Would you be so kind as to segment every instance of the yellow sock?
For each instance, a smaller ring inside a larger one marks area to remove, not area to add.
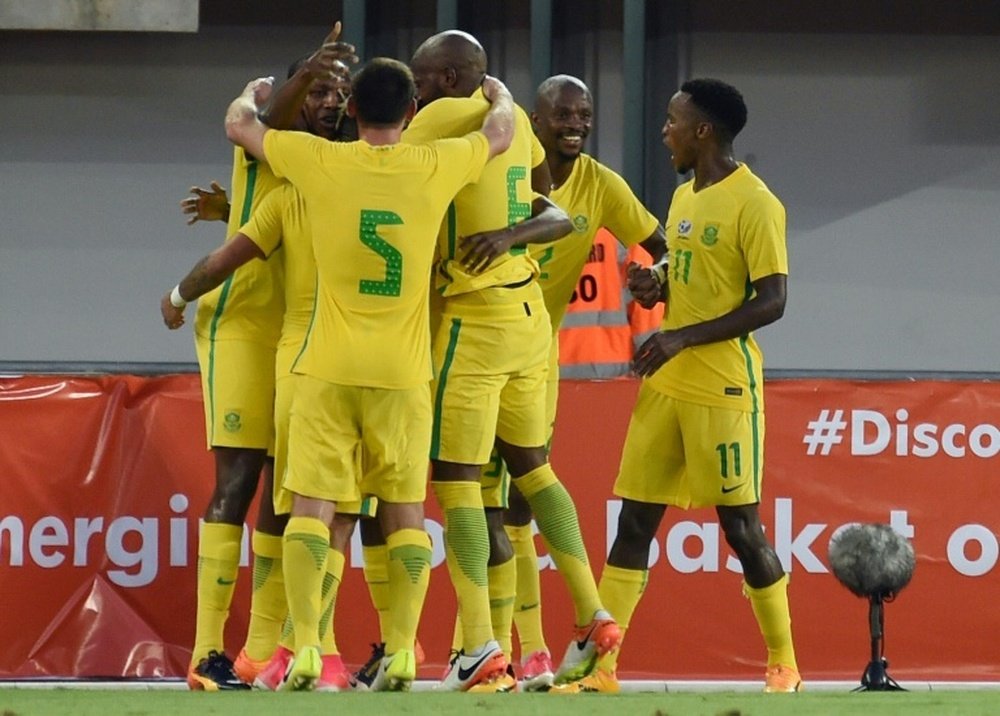
[[[630,623],[631,618],[648,582],[648,570],[627,569],[605,564],[599,586],[599,595],[604,606],[617,622],[622,634],[623,639]],[[598,665],[608,671],[614,672],[617,667],[619,649],[615,649],[599,659]]]
[[[339,654],[335,634],[334,620],[337,596],[342,579],[345,565],[345,555],[341,552],[330,548],[327,554],[326,574],[324,575],[321,598],[320,641],[321,654]]]
[[[320,646],[319,624],[321,615],[321,595],[329,545],[329,528],[323,521],[315,518],[294,516],[289,519],[283,538],[283,565],[289,611],[295,635],[296,651],[308,646]]]
[[[595,612],[602,607],[583,541],[576,509],[571,497],[553,471],[551,465],[547,463],[514,480],[517,486],[530,505],[537,524],[549,550],[550,555],[566,582],[575,608],[575,620],[577,625],[584,625],[591,621]]]
[[[431,481],[431,485],[436,495],[444,517],[445,551],[449,574],[456,593],[462,627],[463,647],[468,654],[493,637],[487,569],[490,548],[487,524],[483,507],[480,483],[470,481],[457,481],[437,482]]]
[[[462,629],[461,616],[457,611],[454,625],[452,642],[450,649],[452,652],[456,652],[462,649],[464,641]]]
[[[523,526],[506,525],[505,529],[513,547],[516,564],[516,595],[513,614],[513,622],[516,627],[522,659],[535,652],[548,650],[544,637],[540,599],[540,582],[537,551],[532,533],[531,524]]]
[[[291,651],[295,652],[295,635],[293,625],[290,616],[286,616],[286,619],[283,625],[279,645]]]
[[[393,654],[400,649],[414,649],[417,628],[429,582],[431,554],[431,543],[428,534],[422,529],[403,529],[386,536],[388,561],[390,624],[386,640],[386,654]]]
[[[201,528],[198,553],[196,626],[195,641],[192,653],[192,664],[196,664],[212,650],[224,652],[224,627],[227,620],[238,573],[243,527],[224,523],[204,523]]]
[[[254,530],[251,539],[253,555],[253,590],[251,598],[250,616],[245,647],[248,658],[257,661],[269,660],[280,638],[282,627],[287,614],[287,608],[281,558],[283,549],[281,536],[272,535]]]
[[[387,637],[389,617],[389,604],[387,556],[387,550],[385,544],[375,546],[363,546],[364,576],[369,592],[371,602],[377,613],[380,633],[380,641],[384,643]]]
[[[744,583],[743,587],[744,593],[749,599],[767,648],[768,656],[768,666],[780,664],[797,670],[797,666],[792,638],[790,613],[787,596],[788,575],[783,575],[776,583],[763,588],[755,589]]]
[[[515,557],[499,565],[488,567],[489,588],[491,619],[493,630],[493,636],[499,643],[510,661],[512,653],[512,643],[511,632],[515,600],[517,577],[517,570]]]

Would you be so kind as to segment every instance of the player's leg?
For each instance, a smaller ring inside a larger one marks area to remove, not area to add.
[[[236,675],[224,648],[223,635],[237,576],[244,521],[257,487],[267,451],[273,440],[274,348],[251,342],[236,340],[215,341],[196,334],[196,347],[200,368],[207,440],[215,461],[215,486],[204,514],[204,523],[199,539],[199,566],[197,584],[196,632],[188,683],[192,689],[219,690],[248,688]]]
[[[550,652],[544,637],[542,617],[540,575],[530,506],[515,485],[511,487],[505,517],[505,528],[514,549],[517,579],[514,618],[520,650],[522,688],[527,691],[546,690],[553,684],[554,670]],[[545,389],[546,423],[548,427],[547,448],[550,449],[558,401],[559,376],[558,357],[558,338],[554,335],[551,342]]]
[[[602,606],[583,540],[576,509],[571,497],[551,467],[546,446],[549,433],[545,387],[548,375],[551,340],[551,330],[543,303],[534,310],[525,310],[516,344],[520,347],[520,361],[502,392],[496,444],[518,489],[528,502],[550,554],[571,593],[579,633],[573,642],[585,644],[587,659],[564,658],[561,671],[582,677],[592,666],[592,653],[603,653],[617,646],[619,635],[615,622]]]
[[[276,515],[272,498],[275,460],[269,458],[265,463],[263,471],[263,484],[256,522],[251,538],[253,579],[249,620],[245,645],[235,660],[234,671],[245,683],[252,684],[271,658],[279,641],[287,615],[287,608],[282,563],[282,538],[289,515]]]
[[[461,626],[461,650],[453,659],[439,688],[463,691],[504,673],[507,665],[503,651],[494,639],[491,615],[488,570],[490,550],[489,534],[479,480],[482,466],[488,461],[493,442],[500,390],[507,377],[492,369],[496,349],[504,334],[504,321],[488,322],[472,317],[445,314],[434,342],[434,356],[437,373],[434,384],[434,418],[431,448],[432,470],[431,485],[442,511],[444,525],[446,561],[458,603]],[[491,367],[484,373],[483,365]]]
[[[296,656],[290,669],[285,688],[311,690],[322,673],[320,624],[323,583],[326,578],[330,544],[330,524],[334,516],[336,503],[360,499],[357,471],[357,453],[360,436],[354,425],[361,410],[361,393],[359,389],[325,382],[308,376],[300,376],[297,381],[289,423],[288,464],[282,487],[293,493],[292,512],[284,537],[284,572],[289,611],[294,631]]]
[[[363,572],[372,605],[376,612],[378,622],[379,634],[377,641],[371,643],[371,653],[367,661],[353,674],[352,683],[355,689],[365,690],[370,688],[385,652],[385,644],[389,623],[389,603],[388,558],[385,542],[378,519],[360,520],[360,532],[364,565]]]
[[[350,675],[344,664],[337,644],[335,630],[335,615],[337,599],[345,566],[347,549],[361,510],[364,509],[364,501],[359,502],[342,502],[337,505],[338,510],[330,526],[330,546],[327,558],[326,574],[323,582],[321,595],[320,642],[322,666],[322,673],[315,685],[316,691],[342,691],[350,688]]]
[[[370,390],[366,392],[362,429],[365,475],[361,483],[361,492],[378,496],[378,517],[386,543],[389,604],[389,623],[386,635],[385,653],[372,684],[372,690],[408,690],[416,676],[416,631],[429,584],[431,551],[431,541],[425,529],[423,504],[426,497],[427,457],[430,445],[432,413],[429,387],[420,387],[404,390]]]
[[[759,509],[763,472],[764,419],[763,414],[698,406],[684,418],[686,436],[690,423],[693,431],[702,436],[699,462],[695,465],[692,458],[692,473],[701,476],[700,482],[707,494],[701,499],[715,504],[725,538],[741,563],[744,579],[744,593],[749,599],[767,649],[766,691],[781,692],[798,691],[801,687],[793,642],[787,592],[788,579],[776,553],[766,537],[760,521]]]
[[[618,475],[613,488],[614,494],[622,499],[616,535],[600,579],[599,592],[602,602],[617,621],[624,639],[649,577],[648,564],[650,547],[668,503],[686,505],[689,500],[683,480],[684,470],[684,449],[676,414],[670,399],[642,385],[640,389],[627,432]],[[559,693],[614,692],[618,690],[616,673],[620,647],[598,658],[590,675],[557,689]]]
[[[242,682],[233,671],[231,662],[225,654],[224,631],[238,574],[244,519],[252,499],[266,454],[266,450],[216,447],[212,450],[216,468],[216,486],[206,512],[199,539],[198,559],[196,632],[188,683],[192,689],[217,690],[240,689]]]

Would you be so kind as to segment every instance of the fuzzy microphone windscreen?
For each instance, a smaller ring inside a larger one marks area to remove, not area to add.
[[[842,528],[830,541],[828,554],[833,573],[839,581],[857,596],[865,597],[878,596],[891,598],[910,582],[915,566],[915,552],[910,542],[886,524],[857,524]]]

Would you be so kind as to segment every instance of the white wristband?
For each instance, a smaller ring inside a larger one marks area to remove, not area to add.
[[[181,296],[178,283],[172,290],[169,297],[171,305],[178,309],[182,309],[186,307],[187,303]]]
[[[651,272],[661,287],[666,284],[667,278],[668,263],[666,259],[663,259],[662,261],[650,267]]]

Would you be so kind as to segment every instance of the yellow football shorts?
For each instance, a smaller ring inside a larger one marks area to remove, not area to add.
[[[509,495],[510,477],[505,464],[497,451],[493,448],[488,462],[482,469],[480,476],[484,507],[506,509],[509,505]],[[554,424],[558,400],[559,382],[558,357],[558,340],[555,334],[552,338],[549,354],[548,372],[545,387],[545,422],[547,426],[546,446],[550,447],[554,429]]]
[[[736,506],[760,502],[762,475],[764,431],[764,414],[701,405],[674,399],[642,383],[628,428],[619,471],[613,490],[616,496],[638,501],[682,507]]]
[[[432,459],[470,465],[486,465],[496,437],[516,446],[533,447],[544,445],[547,437],[545,394],[551,333],[548,316],[537,284],[533,282],[521,288],[492,288],[447,298],[434,342],[435,379],[432,386],[434,398],[434,425],[430,455]]]
[[[292,504],[292,493],[283,486],[283,479],[287,465],[288,427],[289,416],[296,382],[301,376],[288,373],[277,376],[275,395],[275,432],[273,501],[276,514],[286,514],[291,512]],[[338,502],[335,509],[338,514],[356,515],[362,517],[374,517],[377,509],[377,499],[373,496],[365,496],[361,501]],[[359,474],[364,475],[360,445],[355,457]],[[279,346],[279,364],[282,350]]]
[[[239,340],[211,340],[196,333],[195,338],[196,351],[199,363],[205,416],[207,447],[222,447],[268,449],[273,447],[273,422],[275,379],[275,348],[264,344]]]
[[[283,488],[304,496],[344,503],[359,502],[366,496],[373,495],[384,501],[403,503],[423,502],[425,498],[431,425],[430,388],[426,383],[414,388],[397,390],[340,385],[303,375],[296,377],[289,411],[286,466],[282,481]]]

